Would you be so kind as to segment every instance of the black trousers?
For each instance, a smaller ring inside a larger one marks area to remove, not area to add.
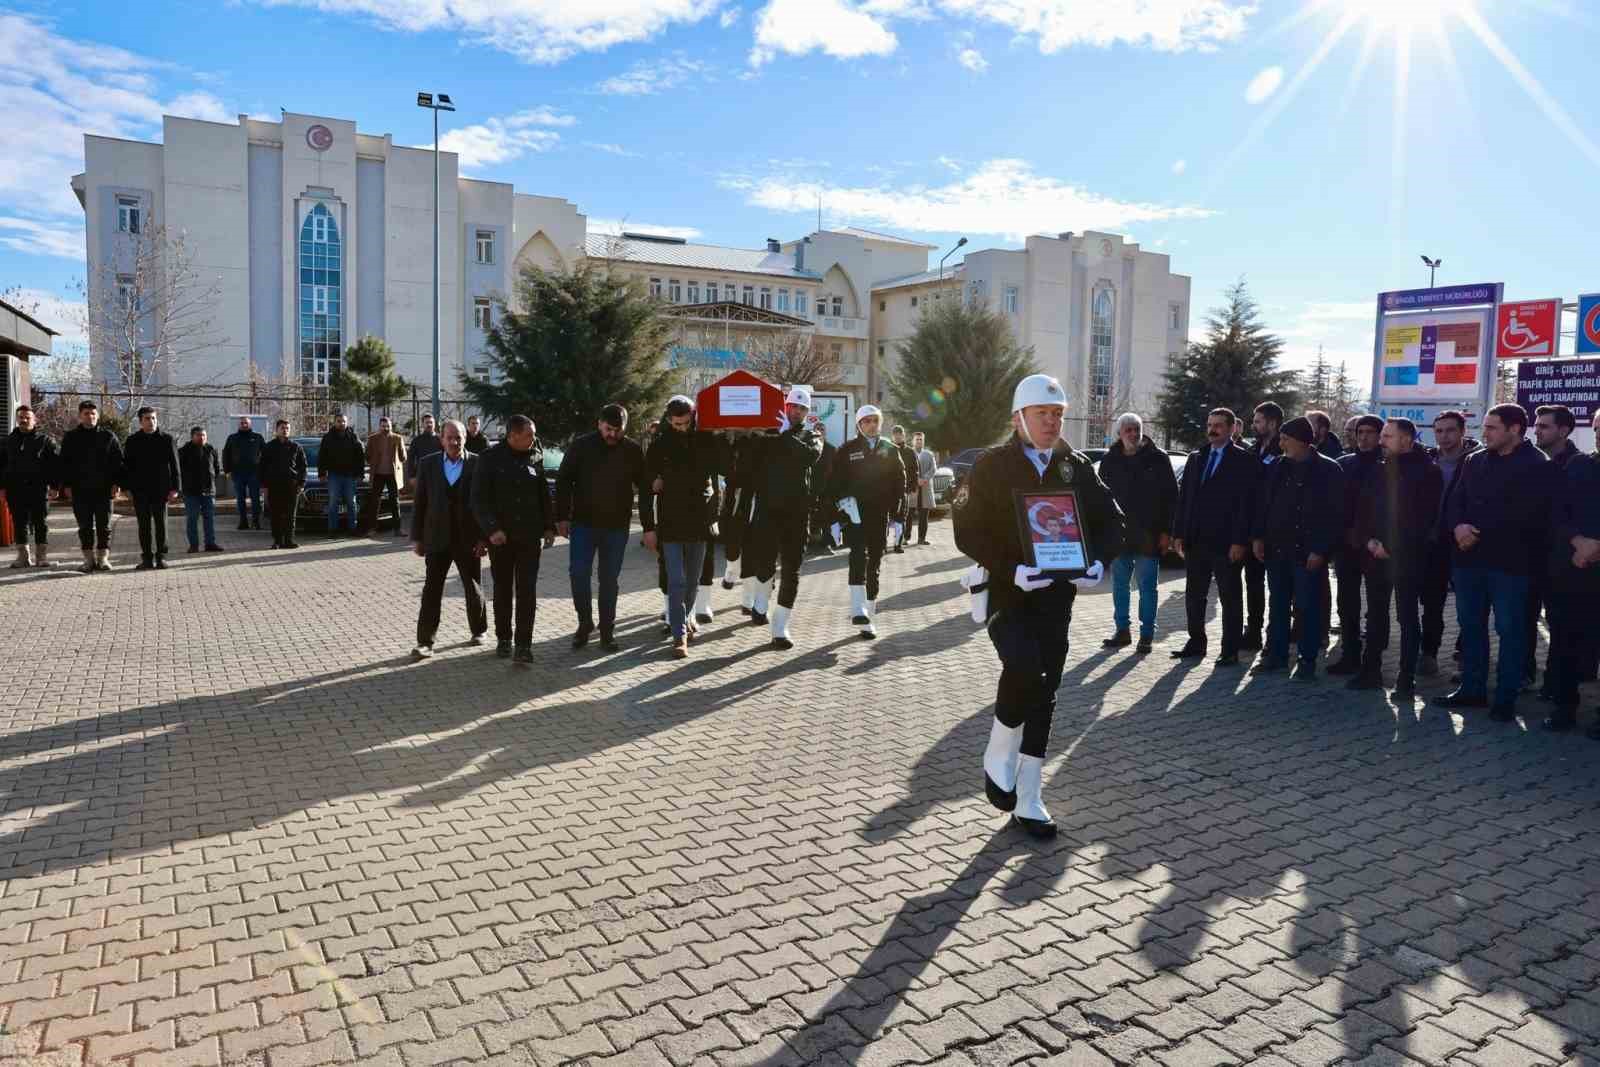
[[[513,639],[517,648],[531,647],[532,631],[535,617],[537,580],[542,546],[536,541],[532,543],[509,542],[504,545],[490,547],[491,573],[494,585],[493,594],[496,636],[498,640]],[[513,602],[515,606],[515,622],[513,631]]]
[[[1387,649],[1391,632],[1390,607],[1394,592],[1394,584],[1386,568],[1369,565],[1365,568],[1356,567],[1356,577],[1366,588],[1365,656],[1378,663]]]
[[[863,521],[860,525],[845,523],[842,528],[849,551],[848,579],[850,586],[865,585],[868,601],[875,601],[878,597],[882,558],[887,545],[887,515],[864,511],[862,515]]]
[[[77,522],[80,547],[85,550],[94,549],[106,550],[109,546],[109,530],[111,493],[109,489],[99,490],[88,489],[72,491],[72,507]]]
[[[768,513],[756,517],[746,537],[741,571],[744,575],[756,577],[759,582],[766,583],[782,570],[776,602],[781,606],[792,609],[797,597],[800,569],[803,563],[807,538],[807,516],[803,514],[782,514]]]
[[[1186,574],[1185,597],[1190,642],[1203,647],[1206,643],[1206,612],[1211,582],[1215,578],[1222,617],[1222,654],[1237,653],[1243,639],[1242,565],[1229,561],[1226,548],[1218,553],[1203,545],[1186,545]]]
[[[1550,634],[1549,686],[1556,706],[1564,712],[1575,711],[1580,701],[1579,684],[1588,678],[1591,643],[1585,614],[1592,610],[1595,596],[1600,593],[1600,570],[1565,567],[1559,574],[1552,577],[1547,588]]]
[[[431,646],[439,625],[443,592],[450,568],[454,564],[462,584],[470,633],[475,636],[487,631],[488,625],[485,606],[481,591],[481,559],[473,553],[470,545],[443,552],[428,552],[425,557],[426,572],[417,627],[417,644]]]
[[[1265,626],[1266,604],[1266,564],[1255,559],[1253,553],[1247,552],[1243,567],[1244,582],[1247,602],[1247,619],[1244,625],[1244,629],[1258,638],[1262,635]]]
[[[1440,540],[1430,544],[1420,579],[1422,622],[1421,650],[1423,655],[1437,656],[1441,647],[1444,629],[1444,607],[1450,589],[1452,560],[1452,549],[1449,540]]]
[[[48,510],[46,483],[31,481],[7,482],[4,487],[6,491],[6,503],[12,517],[17,545],[30,544],[30,535],[34,543],[42,546],[48,544],[47,514]]]
[[[299,493],[297,484],[293,482],[267,483],[269,518],[274,544],[285,544],[293,540],[295,532]]]
[[[1340,647],[1358,658],[1362,647],[1361,614],[1361,588],[1362,580],[1360,562],[1357,553],[1342,544],[1334,550],[1334,564],[1337,587],[1336,607],[1340,628]]]
[[[133,496],[142,558],[149,559],[155,556],[163,556],[168,553],[167,532],[167,499],[165,494],[137,493]]]
[[[987,630],[1002,663],[995,703],[995,717],[1007,728],[1023,727],[1021,753],[1043,759],[1047,750],[1059,686],[1068,649],[1068,635],[1073,595],[1062,596],[1050,590],[1051,595],[1027,594],[1019,607],[1000,610],[989,619]]]
[[[1414,679],[1423,641],[1421,610],[1423,574],[1397,574],[1392,581],[1392,597],[1400,635],[1400,653],[1399,674],[1401,678]],[[1387,601],[1383,608],[1385,645],[1387,641]],[[1371,645],[1371,616],[1369,611],[1369,642],[1367,655],[1374,655]],[[1376,654],[1381,659],[1381,651]]]
[[[393,506],[395,516],[394,528],[397,533],[402,530],[402,524],[396,477],[392,473],[387,475],[373,475],[369,496],[372,513],[372,530],[377,531],[380,527],[379,517],[385,499]]]
[[[914,515],[918,532],[918,542],[925,542],[927,539],[927,532],[929,520],[930,509],[924,508],[915,508]]]

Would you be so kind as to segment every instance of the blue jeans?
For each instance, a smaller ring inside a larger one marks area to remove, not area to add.
[[[261,483],[258,471],[233,471],[231,475],[236,494],[237,513],[242,524],[247,518],[246,504],[248,499],[250,506],[248,516],[253,523],[258,525],[261,517]]]
[[[614,630],[618,592],[618,579],[625,557],[629,534],[627,529],[597,528],[576,524],[571,527],[569,542],[569,571],[572,595],[580,629],[586,633],[593,630],[591,579],[595,555],[598,551],[600,564],[599,590],[600,608],[600,633],[608,637]]]
[[[669,621],[673,638],[678,639],[684,636],[686,618],[692,608],[706,548],[704,541],[690,542],[668,542],[661,546],[667,570]]]
[[[1303,563],[1289,559],[1269,558],[1265,564],[1269,588],[1269,614],[1264,656],[1269,663],[1287,663],[1292,607],[1298,607],[1301,628],[1297,651],[1300,661],[1314,664],[1324,643],[1325,604],[1326,588],[1324,582],[1325,568],[1309,569]]]
[[[187,539],[191,549],[199,546],[198,536],[200,520],[203,515],[204,521],[205,546],[216,545],[215,527],[214,522],[215,502],[212,496],[186,495],[184,498]]]
[[[1530,592],[1530,577],[1490,569],[1457,565],[1453,573],[1458,619],[1462,638],[1461,691],[1474,695],[1487,692],[1489,659],[1488,619],[1491,609],[1500,643],[1493,703],[1504,707],[1514,706],[1520,688],[1527,651],[1527,622]]]
[[[1136,576],[1138,581],[1139,599],[1140,637],[1151,638],[1155,632],[1159,562],[1156,558],[1139,555],[1122,554],[1116,558],[1112,567],[1112,590],[1115,628],[1119,631],[1129,629],[1130,623],[1131,580]]]
[[[327,528],[331,532],[338,528],[339,509],[342,504],[345,512],[346,528],[354,532],[356,524],[356,476],[329,473],[327,481],[328,489],[327,512]]]

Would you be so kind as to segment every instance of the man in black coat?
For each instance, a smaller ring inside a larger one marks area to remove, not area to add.
[[[1421,646],[1420,600],[1444,482],[1435,462],[1417,443],[1417,426],[1409,419],[1395,417],[1386,422],[1380,436],[1383,458],[1374,487],[1374,520],[1363,549],[1382,576],[1382,585],[1391,589],[1400,631],[1400,662],[1395,694],[1403,699],[1413,696]],[[1389,622],[1386,602],[1374,615],[1369,601],[1369,638],[1360,675],[1350,681],[1350,689],[1381,688],[1381,651],[1373,652],[1374,645],[1387,646]],[[1379,629],[1375,642],[1371,629],[1375,623]]]
[[[1457,488],[1466,457],[1481,447],[1480,442],[1465,435],[1466,421],[1464,413],[1450,409],[1437,415],[1433,424],[1435,445],[1427,450],[1440,471],[1443,487],[1433,539],[1430,544],[1422,586],[1422,647],[1417,672],[1420,677],[1435,677],[1439,672],[1437,657],[1441,646],[1444,629],[1444,607],[1449,594],[1455,550],[1455,539],[1446,521],[1452,495]]]
[[[230,476],[235,490],[239,529],[260,529],[261,511],[261,495],[260,458],[266,442],[263,436],[254,430],[252,420],[247,416],[241,416],[237,430],[226,439],[221,457],[222,472]]]
[[[1189,639],[1172,657],[1180,659],[1204,657],[1207,649],[1206,610],[1211,581],[1215,578],[1222,614],[1222,640],[1218,666],[1236,666],[1243,644],[1242,565],[1248,550],[1256,489],[1260,480],[1261,462],[1257,456],[1231,441],[1236,418],[1230,409],[1218,408],[1207,414],[1207,447],[1191,453],[1186,462],[1174,523],[1176,545],[1186,564],[1185,592]]]
[[[470,504],[479,458],[464,449],[465,428],[455,420],[446,420],[442,437],[445,449],[427,458],[418,468],[414,483],[411,537],[415,554],[425,559],[425,577],[413,656],[420,659],[431,656],[440,618],[444,583],[453,564],[462,583],[471,645],[481,645],[489,625],[481,589],[481,557],[488,551]]]
[[[1270,622],[1264,653],[1253,675],[1287,668],[1292,609],[1298,608],[1300,631],[1294,681],[1313,682],[1324,636],[1322,632],[1324,587],[1321,575],[1342,529],[1342,474],[1338,465],[1314,449],[1312,425],[1307,418],[1297,417],[1282,425],[1279,436],[1280,458],[1268,467],[1256,501],[1252,533],[1252,554],[1265,568],[1271,588]]]
[[[824,437],[806,422],[811,404],[810,386],[791,386],[777,430],[748,438],[739,478],[750,501],[750,521],[741,557],[742,574],[755,582],[751,620],[754,625],[767,625],[772,582],[782,568],[782,576],[770,622],[773,644],[780,649],[792,647],[788,624],[797,596],[807,534],[807,516],[814,502],[816,480],[825,476],[817,468],[823,452]]]
[[[892,441],[900,456],[905,473],[905,497],[904,515],[899,527],[899,533],[892,550],[897,554],[903,554],[904,546],[909,538],[913,520],[917,517],[918,505],[918,465],[917,452],[907,440],[904,427],[897,425],[892,429]],[[925,541],[926,529],[926,517],[922,521],[923,536]]]
[[[357,527],[357,487],[366,471],[366,449],[343,412],[335,414],[333,426],[322,436],[318,452],[318,467],[327,484],[326,513],[328,536],[334,537],[339,529],[341,508],[344,513],[343,521],[348,532],[353,534]],[[415,469],[408,468],[408,477]]]
[[[465,450],[476,456],[482,454],[490,447],[490,443],[486,435],[481,431],[480,418],[476,414],[468,417],[466,425],[466,435],[463,446]]]
[[[191,428],[189,441],[178,450],[181,489],[184,501],[188,551],[193,554],[200,550],[200,523],[204,524],[205,552],[222,552],[223,548],[217,543],[215,529],[215,491],[222,472],[219,458],[215,448],[207,442],[207,435],[204,427],[196,426]]]
[[[808,517],[809,527],[809,546],[821,555],[832,556],[835,546],[831,529],[835,513],[835,502],[829,495],[831,479],[824,473],[820,473],[812,481],[813,490],[811,510]],[[817,472],[832,472],[838,449],[824,437],[821,457],[816,467]],[[823,432],[821,425],[812,419],[808,419],[808,424],[819,433]]]
[[[63,435],[59,458],[60,486],[70,494],[84,561],[82,569],[85,573],[110,570],[109,553],[109,524],[111,503],[121,479],[124,459],[122,447],[111,431],[98,425],[99,412],[93,400],[80,401],[78,411],[79,425]]]
[[[1344,527],[1334,559],[1342,657],[1327,670],[1330,675],[1360,675],[1365,647],[1379,663],[1386,648],[1390,592],[1384,568],[1376,567],[1366,547],[1374,532],[1374,508],[1383,453],[1378,444],[1385,421],[1374,414],[1359,416],[1355,428],[1356,451],[1341,456],[1338,461],[1345,475]],[[1363,584],[1366,588],[1367,632],[1363,642],[1361,613]],[[1376,649],[1369,648],[1375,639],[1384,643]]]
[[[1337,437],[1331,433],[1332,422],[1328,414],[1317,409],[1306,413],[1306,418],[1311,422],[1314,432],[1313,445],[1319,453],[1331,459],[1338,460],[1344,451]]]
[[[1552,702],[1556,705],[1542,726],[1551,732],[1564,733],[1575,728],[1580,684],[1587,674],[1592,653],[1590,616],[1600,592],[1600,456],[1578,455],[1570,458],[1560,473],[1555,498],[1552,545],[1547,560],[1550,596],[1551,659],[1548,671],[1552,676]],[[1600,741],[1600,722],[1588,729],[1587,737]]]
[[[635,499],[645,533],[654,529],[649,501],[650,487],[643,447],[625,435],[629,416],[623,405],[613,403],[601,408],[595,432],[578,436],[566,450],[555,476],[555,516],[557,533],[569,539],[569,575],[578,628],[573,638],[573,649],[583,648],[594,629],[592,576],[597,555],[599,562],[599,632],[602,649],[617,651],[614,635],[619,576],[625,558]]]
[[[1248,550],[1245,554],[1243,573],[1245,589],[1246,615],[1243,637],[1240,644],[1241,650],[1252,652],[1261,650],[1266,610],[1266,567]],[[1251,426],[1254,437],[1254,452],[1259,464],[1258,478],[1264,478],[1270,467],[1282,457],[1283,451],[1278,438],[1286,414],[1277,402],[1267,401],[1257,405],[1253,412]]]
[[[414,477],[421,461],[430,455],[443,451],[443,444],[435,430],[435,420],[433,414],[424,414],[421,418],[421,431],[415,435],[407,445],[407,455],[405,473],[408,479]]]
[[[863,638],[876,638],[875,619],[882,559],[891,522],[903,529],[907,483],[901,448],[881,437],[882,413],[875,405],[863,405],[856,413],[857,436],[846,442],[835,456],[830,476],[829,497],[836,501],[838,522],[849,550],[848,583],[851,600],[852,621]]]
[[[290,437],[290,422],[286,419],[278,419],[275,425],[275,436],[262,449],[260,469],[262,483],[268,495],[268,509],[274,549],[287,549],[300,547],[294,539],[299,495],[308,475],[307,457],[302,447]]]
[[[14,569],[49,566],[47,517],[48,501],[55,493],[50,487],[58,481],[58,454],[54,441],[39,428],[33,410],[24,403],[16,408],[14,428],[0,444],[0,498],[11,512],[17,544],[17,560],[11,565]]]
[[[471,491],[471,509],[489,545],[498,657],[514,656],[518,664],[533,663],[531,643],[536,606],[537,577],[542,548],[553,546],[556,530],[547,479],[533,421],[522,414],[508,418],[505,438],[480,457]]]
[[[1168,455],[1142,432],[1142,419],[1131,411],[1117,418],[1117,442],[1100,462],[1099,476],[1111,491],[1123,513],[1127,532],[1126,550],[1117,557],[1111,572],[1115,632],[1101,646],[1110,649],[1132,644],[1130,606],[1132,584],[1137,577],[1139,597],[1140,636],[1136,653],[1142,655],[1151,652],[1156,620],[1160,558],[1169,547],[1179,488]]]
[[[1553,493],[1566,487],[1565,473],[1568,464],[1581,453],[1569,438],[1576,428],[1576,419],[1571,409],[1564,405],[1542,405],[1536,409],[1532,429],[1536,446],[1546,455],[1555,469],[1552,478]],[[1532,586],[1527,624],[1526,656],[1524,666],[1525,681],[1531,683],[1537,673],[1537,632],[1539,619],[1550,602],[1550,568],[1535,567],[1532,573]],[[1546,676],[1540,688],[1540,697],[1548,701],[1555,697],[1550,673],[1554,648],[1553,640],[1547,651]],[[1549,541],[1549,547],[1560,549],[1556,541]],[[1566,559],[1564,552],[1557,558]]]
[[[721,462],[721,442],[714,434],[696,429],[694,401],[688,396],[677,395],[670,399],[646,455],[647,473],[653,492],[654,529],[644,533],[645,546],[658,553],[658,579],[666,600],[667,628],[673,642],[673,654],[679,658],[687,657],[689,641],[698,630],[694,615],[701,578],[710,579],[704,568],[706,553],[714,550],[709,534],[718,513],[716,478]]]
[[[147,406],[138,410],[139,430],[129,435],[124,444],[124,465],[121,483],[133,496],[141,549],[141,562],[135,570],[165,569],[167,549],[167,504],[177,498],[181,480],[176,446],[172,435],[158,429],[158,413],[155,408]]]

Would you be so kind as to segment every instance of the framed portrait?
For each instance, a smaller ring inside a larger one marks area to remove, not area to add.
[[[1016,491],[1015,510],[1025,556],[1030,564],[1048,573],[1066,576],[1082,576],[1093,558],[1081,518],[1078,497],[1071,489],[1051,489],[1036,491]]]

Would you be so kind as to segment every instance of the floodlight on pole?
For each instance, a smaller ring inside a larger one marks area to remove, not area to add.
[[[417,106],[433,111],[434,136],[433,141],[434,166],[433,305],[432,328],[432,413],[437,424],[440,417],[440,191],[439,111],[456,111],[449,95],[442,93],[436,94],[418,91]]]
[[[1430,288],[1434,287],[1435,272],[1442,264],[1442,258],[1431,258],[1425,254],[1421,254],[1421,258],[1424,263],[1430,270]]]
[[[939,262],[938,273],[938,279],[942,284],[942,278],[945,261],[959,249],[968,243],[968,239],[962,236],[953,247],[942,256]]]

